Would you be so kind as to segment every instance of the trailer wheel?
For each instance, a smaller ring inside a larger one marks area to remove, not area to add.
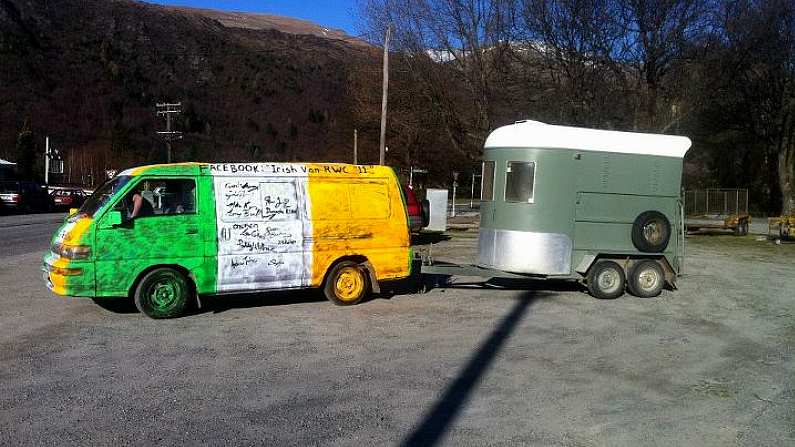
[[[154,319],[173,318],[182,315],[186,308],[192,290],[189,282],[181,272],[171,268],[158,268],[149,272],[139,281],[134,293],[135,304],[139,311]]]
[[[661,292],[663,288],[665,280],[663,269],[657,261],[651,260],[644,260],[637,263],[631,270],[627,279],[628,289],[632,295],[643,298],[649,298],[658,296]]]
[[[341,261],[334,266],[328,275],[324,287],[324,293],[327,299],[337,305],[345,306],[358,304],[366,296],[369,289],[369,285],[368,274],[361,265],[351,261]]]
[[[671,233],[671,226],[667,217],[659,211],[650,210],[642,213],[635,219],[632,229],[632,241],[635,247],[641,252],[654,253],[659,253],[664,251],[667,247]]]
[[[604,299],[614,299],[620,297],[624,292],[626,278],[623,268],[615,262],[606,260],[602,260],[593,265],[589,271],[586,278],[588,290],[591,295],[597,298]]]

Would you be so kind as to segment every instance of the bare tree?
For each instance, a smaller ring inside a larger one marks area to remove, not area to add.
[[[616,60],[634,69],[634,76],[628,79],[634,84],[638,100],[634,128],[657,131],[668,128],[670,123],[661,121],[660,117],[665,115],[670,104],[669,97],[661,98],[661,91],[667,76],[671,71],[673,66],[689,53],[690,47],[704,35],[709,28],[707,0],[615,0],[614,13],[613,18],[621,29],[623,37],[619,47],[614,48],[613,55]]]
[[[365,20],[364,26],[374,42],[388,23],[395,27],[394,39],[396,50],[406,54],[406,63],[424,95],[438,107],[453,149],[463,154],[471,154],[474,148],[481,145],[493,123],[492,99],[499,86],[499,66],[504,60],[507,46],[506,39],[512,11],[510,0],[367,0],[362,7],[362,15]],[[454,72],[447,67],[453,67],[457,83],[449,76]],[[462,100],[468,102],[463,111],[460,106]],[[456,91],[453,87],[466,91]]]
[[[753,153],[749,159],[752,163],[770,166],[767,176],[772,180],[776,179],[781,198],[781,213],[787,215],[795,215],[795,5],[789,0],[764,0],[760,1],[725,1],[721,10],[723,21],[719,35],[720,50],[715,52],[711,66],[713,71],[718,74],[713,80],[712,115],[721,117],[716,121],[723,128],[712,131],[732,131],[748,142]]]
[[[616,90],[621,88],[626,71],[613,58],[614,51],[620,40],[622,31],[613,18],[614,4],[608,0],[520,0],[514,31],[514,53],[526,71],[542,72],[541,81],[549,84],[554,94],[553,104],[559,108],[560,120],[574,124],[614,127],[618,111],[615,100],[622,97]]]

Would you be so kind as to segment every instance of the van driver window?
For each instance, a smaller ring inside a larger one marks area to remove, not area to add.
[[[187,179],[148,179],[140,182],[131,189],[122,201],[117,205],[117,209],[123,211],[128,219],[151,216],[186,214],[195,214],[195,180]]]
[[[507,165],[506,175],[505,202],[533,203],[534,199],[534,185],[535,163],[531,162],[510,161]]]
[[[482,201],[493,201],[494,186],[495,166],[495,161],[484,161],[482,169],[481,198]]]

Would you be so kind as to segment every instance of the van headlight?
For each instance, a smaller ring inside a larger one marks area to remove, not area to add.
[[[56,244],[52,247],[52,251],[62,257],[75,260],[80,259],[85,259],[89,258],[91,254],[91,250],[90,246],[82,245],[72,245]]]

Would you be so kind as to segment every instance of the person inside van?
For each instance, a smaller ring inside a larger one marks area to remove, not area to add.
[[[128,214],[130,219],[154,215],[154,209],[151,203],[147,199],[143,197],[143,184],[139,183],[132,192],[131,201],[131,209]]]

